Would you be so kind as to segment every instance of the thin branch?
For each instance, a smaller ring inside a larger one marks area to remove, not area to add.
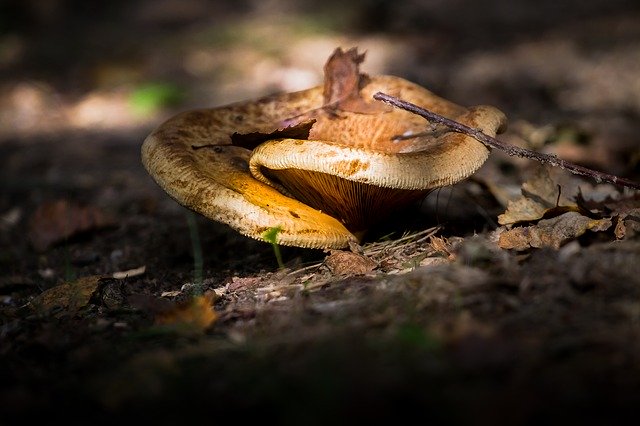
[[[534,160],[567,170],[575,174],[589,177],[594,179],[597,183],[606,182],[636,189],[640,189],[640,183],[635,182],[624,178],[587,168],[561,159],[554,155],[540,153],[504,143],[492,137],[487,135],[481,131],[470,127],[427,110],[416,105],[378,91],[372,98],[389,104],[393,106],[421,116],[430,122],[444,125],[456,132],[468,135],[479,141],[489,148],[499,149],[511,156],[517,156]]]

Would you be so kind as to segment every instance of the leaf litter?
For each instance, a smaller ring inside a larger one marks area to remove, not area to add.
[[[86,307],[99,289],[101,285],[108,281],[109,277],[98,275],[83,277],[82,278],[55,286],[46,290],[33,299],[29,304],[34,311],[41,313],[47,313],[56,310],[61,314],[73,314],[82,308]]]
[[[523,251],[533,248],[549,247],[557,250],[563,245],[580,237],[588,231],[595,233],[602,233],[613,230],[614,239],[626,238],[628,227],[630,236],[635,232],[635,216],[640,205],[637,195],[630,191],[621,191],[610,186],[605,199],[601,187],[591,195],[587,184],[571,176],[568,181],[558,182],[553,179],[551,170],[547,167],[537,167],[534,176],[523,184],[520,197],[509,202],[506,211],[498,217],[499,224],[504,226],[496,231],[499,236],[498,244],[502,248]],[[588,189],[584,193],[580,184]]]

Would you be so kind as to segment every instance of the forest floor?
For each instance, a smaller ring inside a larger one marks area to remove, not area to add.
[[[202,416],[211,421],[240,421],[252,412],[281,424],[396,420],[413,412],[421,422],[477,424],[612,423],[635,415],[640,402],[640,192],[593,181],[494,151],[486,164],[467,181],[431,193],[422,203],[398,214],[368,235],[362,250],[371,263],[317,250],[280,247],[285,267],[279,268],[271,245],[241,236],[229,228],[186,211],[158,187],[140,164],[140,144],[153,128],[177,112],[321,84],[323,63],[337,46],[367,51],[363,72],[399,75],[461,105],[491,104],[506,112],[510,127],[499,139],[640,182],[640,8],[624,1],[540,1],[535,4],[494,0],[480,6],[472,2],[363,2],[348,6],[329,0],[320,8],[311,2],[228,2],[139,0],[100,6],[38,8],[38,2],[8,2],[0,43],[0,424],[22,424],[33,418],[100,424],[135,417],[163,425]]]

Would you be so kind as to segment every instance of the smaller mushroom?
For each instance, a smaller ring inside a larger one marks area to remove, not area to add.
[[[148,136],[142,146],[142,160],[150,174],[162,188],[180,203],[210,218],[227,224],[244,235],[265,241],[267,231],[277,229],[277,240],[279,244],[313,248],[343,248],[358,241],[363,232],[395,211],[423,197],[434,188],[454,184],[475,172],[488,159],[489,151],[483,144],[468,136],[445,129],[432,128],[420,117],[402,110],[391,109],[371,98],[375,92],[385,92],[492,135],[505,129],[506,117],[491,106],[465,108],[440,98],[418,85],[394,76],[369,77],[359,73],[358,65],[364,58],[353,49],[343,53],[339,48],[325,66],[325,85],[298,92],[288,93],[211,109],[188,111],[169,119]]]

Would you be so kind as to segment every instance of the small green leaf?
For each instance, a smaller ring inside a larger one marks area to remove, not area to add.
[[[277,242],[277,235],[281,232],[282,228],[279,226],[269,228],[269,229],[262,234],[262,238],[266,241],[272,244],[275,256],[278,263],[280,269],[284,269],[284,263],[283,263],[278,243]]]
[[[277,244],[277,235],[281,232],[282,228],[279,226],[275,227],[270,228],[262,234],[262,236],[265,240],[266,241],[273,244]]]

